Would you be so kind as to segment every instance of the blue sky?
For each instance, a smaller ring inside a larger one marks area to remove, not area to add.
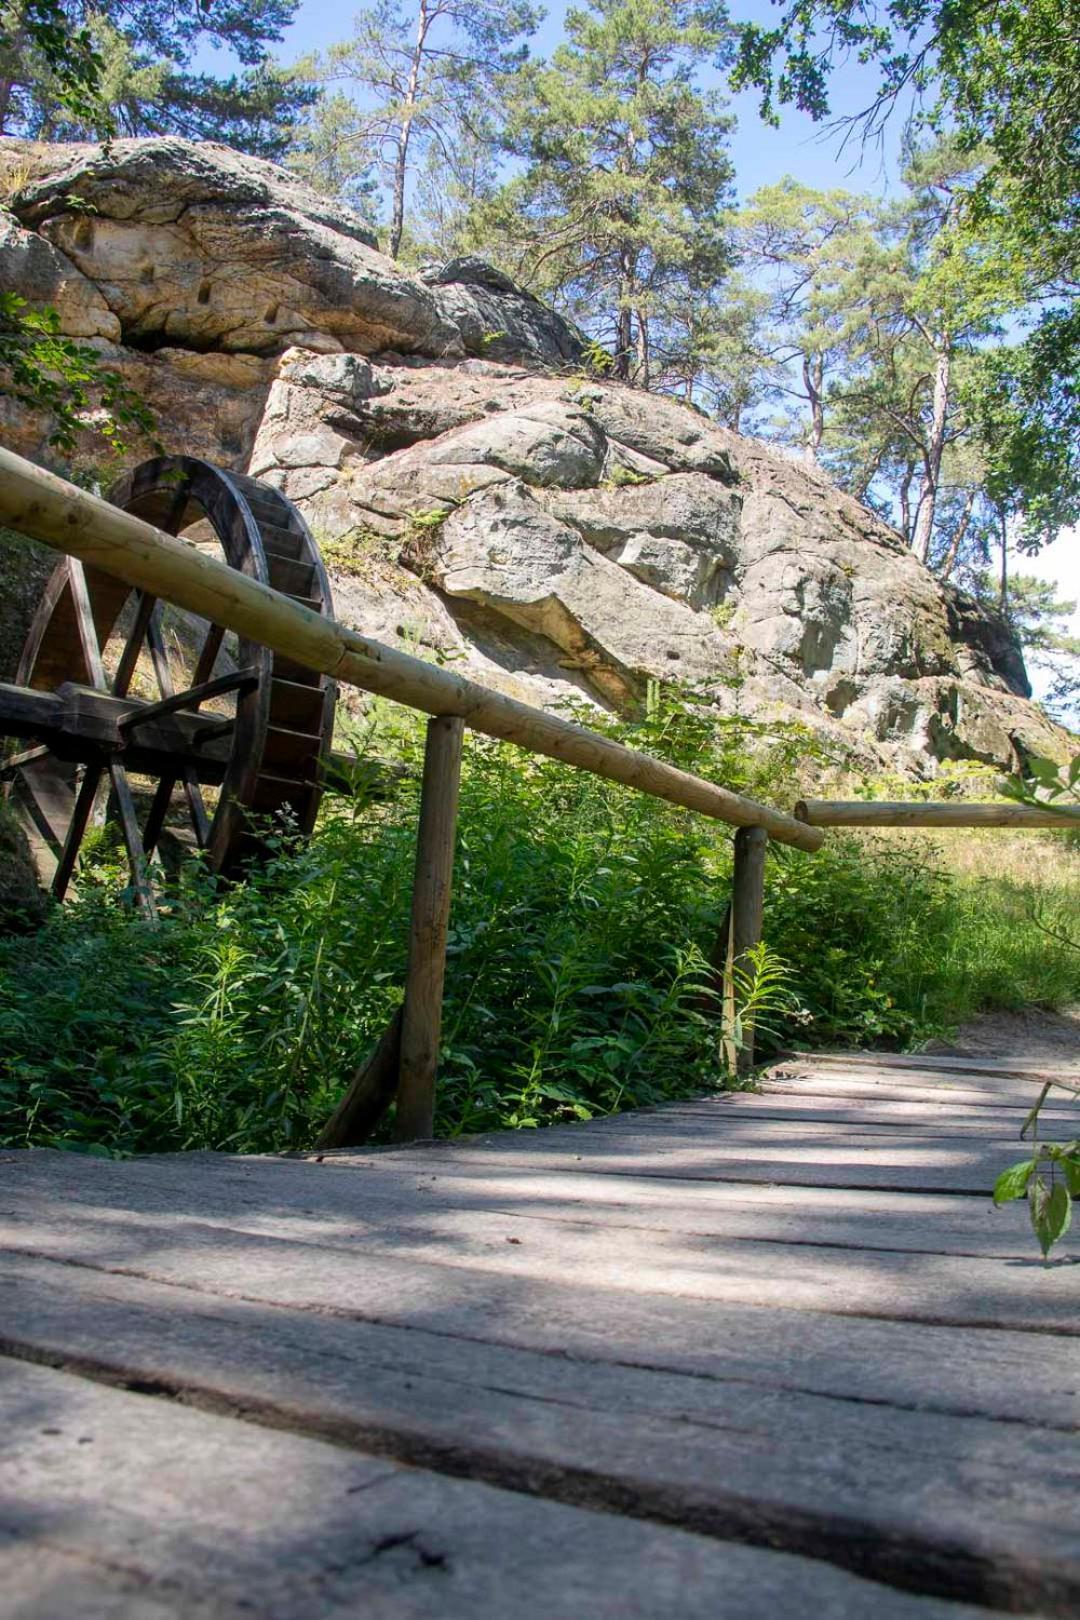
[[[883,161],[876,148],[861,160],[857,142],[841,154],[838,136],[821,132],[804,113],[785,113],[778,130],[765,125],[757,115],[757,96],[744,92],[731,100],[739,123],[731,145],[739,193],[744,199],[760,186],[792,173],[808,184],[821,187],[842,187],[881,194],[897,181],[896,154],[899,130],[890,128]],[[349,37],[352,9],[327,0],[303,0],[277,54],[285,63]],[[839,68],[832,81],[833,109],[840,114],[858,112],[871,97],[875,81],[874,72],[849,63]],[[562,37],[562,22],[568,7],[566,0],[549,0],[546,19],[531,44],[534,54],[546,57]],[[731,11],[735,21],[766,21],[776,13],[768,0],[731,0]]]

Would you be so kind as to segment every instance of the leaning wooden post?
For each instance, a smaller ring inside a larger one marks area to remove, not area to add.
[[[731,957],[736,1005],[740,999],[737,975],[751,972],[749,952],[760,943],[762,937],[765,861],[769,835],[762,827],[750,826],[738,828],[734,840],[734,865],[731,912]],[[752,1070],[754,1057],[754,1033],[752,1017],[744,1017],[736,1065],[738,1075],[746,1075]]]
[[[444,716],[429,720],[424,761],[402,1027],[395,1135],[398,1140],[431,1139],[433,1132],[436,1073],[440,1041],[447,930],[451,893],[464,723],[461,718]]]

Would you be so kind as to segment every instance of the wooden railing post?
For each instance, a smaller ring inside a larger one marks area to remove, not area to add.
[[[762,827],[742,827],[737,830],[734,840],[734,864],[731,911],[731,953],[734,1004],[738,1006],[740,999],[736,974],[750,972],[749,953],[762,939],[765,863],[768,835]],[[742,1041],[737,1053],[736,1064],[738,1074],[745,1075],[752,1071],[754,1056],[754,1033],[752,1017],[743,1015]]]
[[[433,1132],[435,1085],[440,1039],[448,921],[451,891],[464,727],[462,718],[444,716],[429,720],[423,772],[405,994],[403,1006],[395,1136],[399,1140],[431,1139]]]

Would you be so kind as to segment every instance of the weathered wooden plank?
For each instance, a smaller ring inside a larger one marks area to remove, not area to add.
[[[817,1561],[730,1543],[395,1464],[359,1450],[97,1385],[47,1368],[7,1365],[2,1382],[7,1477],[13,1487],[0,1511],[0,1532],[6,1540],[4,1610],[13,1616],[207,1620],[335,1620],[362,1614],[366,1620],[492,1620],[590,1614],[605,1620],[675,1614],[708,1620],[769,1620],[806,1602],[824,1620],[850,1620],[871,1610],[889,1620],[971,1620],[984,1611],[894,1591]]]
[[[259,1234],[275,1233],[317,1242],[378,1242],[400,1229],[431,1242],[430,1259],[457,1252],[459,1227],[481,1242],[488,1233],[497,1246],[536,1223],[617,1232],[621,1228],[689,1234],[690,1238],[867,1248],[1032,1260],[1032,1240],[1025,1210],[1015,1204],[994,1211],[987,1199],[843,1189],[668,1181],[659,1178],[513,1171],[447,1175],[393,1169],[393,1161],[381,1159],[375,1177],[331,1157],[325,1161],[228,1158],[224,1156],[164,1157],[121,1164],[84,1157],[62,1157],[36,1153],[9,1158],[5,1166],[7,1196],[0,1203],[12,1219],[19,1218],[21,1188],[52,1200],[58,1172],[64,1176],[64,1198],[73,1217],[82,1205],[117,1206],[179,1225],[193,1218]]]
[[[968,1089],[959,1086],[944,1088],[934,1084],[923,1084],[917,1079],[869,1076],[856,1078],[824,1072],[820,1075],[789,1080],[770,1080],[761,1087],[761,1095],[844,1097],[868,1099],[924,1101],[943,1107],[955,1105],[982,1110],[1004,1109],[1025,1112],[1031,1107],[1031,1094],[1027,1087],[1014,1093]],[[1072,1110],[1067,1094],[1054,1092],[1058,1110]]]
[[[13,1332],[30,1327],[26,1349],[70,1367],[338,1442],[341,1446],[650,1519],[671,1519],[711,1534],[802,1551],[919,1588],[1066,1614],[1080,1593],[1080,1468],[1074,1435],[1016,1424],[916,1411],[751,1387],[736,1390],[643,1368],[575,1361],[571,1385],[565,1360],[447,1337],[439,1320],[406,1332],[375,1329],[340,1318],[276,1314],[234,1300],[207,1305],[187,1292],[81,1273],[71,1279],[75,1298],[46,1276],[19,1282]],[[150,1487],[155,1465],[172,1478],[185,1449],[173,1430],[168,1461],[144,1441],[141,1429],[118,1448],[121,1460],[138,1446],[144,1458],[132,1483]],[[212,1470],[199,1510],[228,1524],[237,1511],[216,1493]],[[1061,1491],[1060,1509],[1050,1514],[1029,1481],[1053,1476]],[[273,1493],[290,1473],[263,1460],[248,1476]],[[244,1447],[235,1424],[208,1437],[216,1456]],[[142,1500],[148,1518],[161,1501],[160,1482]],[[287,1490],[268,1524],[296,1508]],[[165,1425],[190,1416],[173,1405],[163,1412]],[[28,1457],[35,1459],[39,1424],[32,1421]],[[366,1476],[363,1509],[380,1484]],[[190,1450],[181,1465],[196,1492]],[[90,1474],[101,1489],[100,1458]],[[501,1539],[486,1519],[489,1544]]]
[[[1019,1130],[1025,1116],[1021,1109],[1009,1118],[996,1115],[972,1125],[953,1117],[947,1109],[923,1110],[918,1119],[867,1119],[853,1110],[848,1118],[835,1119],[816,1117],[811,1110],[788,1109],[779,1114],[749,1098],[731,1110],[662,1108],[600,1117],[589,1125],[589,1138],[612,1141],[638,1137],[655,1144],[657,1152],[664,1152],[672,1141],[700,1142],[811,1143],[820,1140],[825,1144],[894,1140],[898,1143],[977,1142],[980,1147],[995,1145],[1008,1151],[1020,1141]],[[1080,1113],[1073,1116],[1080,1127]]]
[[[732,1107],[756,1121],[784,1121],[860,1126],[865,1130],[908,1132],[939,1135],[944,1133],[1017,1139],[1028,1112],[1023,1107],[988,1109],[934,1099],[929,1101],[870,1097],[845,1103],[843,1098],[823,1096],[815,1092],[782,1093],[770,1088],[766,1093],[738,1096],[738,1100],[708,1099],[641,1112],[635,1116],[644,1124],[650,1118],[710,1122],[718,1129],[724,1128],[724,1109]],[[1042,1110],[1040,1131],[1043,1136],[1080,1129],[1080,1112],[1047,1106]]]
[[[1039,1093],[1028,1080],[1004,1076],[971,1076],[966,1080],[959,1074],[943,1075],[932,1071],[910,1070],[897,1071],[873,1069],[868,1066],[852,1069],[823,1065],[812,1070],[791,1068],[772,1071],[762,1088],[767,1091],[774,1082],[789,1086],[813,1088],[824,1085],[861,1085],[890,1090],[902,1085],[915,1085],[940,1096],[943,1102],[956,1095],[971,1096],[971,1088],[977,1088],[986,1106],[996,1102],[1015,1107],[1031,1107]],[[1055,1093],[1058,1107],[1072,1106],[1072,1092],[1058,1089]]]
[[[494,1138],[475,1138],[459,1146],[441,1144],[416,1154],[406,1151],[401,1163],[446,1174],[508,1168],[544,1170],[558,1168],[571,1174],[583,1169],[616,1177],[627,1174],[701,1182],[719,1181],[987,1195],[1001,1169],[1019,1155],[1011,1138],[1000,1149],[959,1139],[926,1144],[872,1136],[833,1142],[821,1138],[803,1144],[771,1139],[758,1146],[744,1140],[725,1139],[697,1147],[676,1144],[664,1152],[628,1135],[619,1146],[583,1132],[569,1141],[559,1132],[537,1133],[526,1147]]]
[[[456,1291],[484,1314],[488,1290],[518,1278],[533,1286],[567,1277],[576,1289],[613,1289],[651,1297],[693,1297],[726,1303],[888,1319],[992,1327],[1002,1325],[1080,1336],[1079,1285],[1072,1268],[1001,1260],[821,1246],[809,1253],[804,1246],[754,1245],[710,1238],[682,1252],[676,1242],[657,1260],[660,1244],[637,1246],[630,1239],[608,1246],[585,1243],[572,1270],[560,1246],[494,1244],[466,1254],[445,1244],[428,1260],[423,1239],[411,1245],[408,1233],[386,1232],[376,1248],[348,1241],[308,1243],[267,1229],[253,1235],[192,1216],[174,1235],[169,1215],[135,1216],[123,1207],[71,1209],[65,1204],[27,1197],[0,1221],[0,1246],[13,1251],[27,1251],[291,1306],[342,1309],[384,1318],[388,1311],[426,1310]]]
[[[467,1271],[449,1275],[423,1272],[411,1302],[390,1294],[381,1309],[348,1304],[280,1307],[194,1282],[167,1282],[118,1270],[3,1251],[0,1262],[8,1337],[51,1347],[77,1359],[82,1341],[75,1314],[83,1301],[115,1297],[114,1318],[146,1288],[164,1289],[170,1309],[214,1322],[237,1306],[251,1307],[272,1341],[296,1317],[346,1322],[379,1363],[399,1364],[384,1354],[395,1333],[430,1335],[428,1374],[456,1367],[456,1345],[486,1345],[563,1362],[564,1396],[571,1398],[578,1363],[669,1373],[714,1385],[717,1403],[736,1410],[742,1388],[811,1394],[858,1405],[1005,1421],[1073,1433],[1080,1427],[1075,1344],[1069,1339],[1002,1328],[996,1331],[745,1306],[688,1298],[653,1298],[631,1290],[611,1290],[602,1300],[562,1278],[537,1282],[512,1275],[483,1279]],[[161,1343],[167,1355],[171,1342],[167,1333]]]

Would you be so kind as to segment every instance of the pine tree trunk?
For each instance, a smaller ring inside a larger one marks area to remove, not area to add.
[[[912,549],[921,562],[928,561],[935,517],[941,465],[945,442],[951,372],[951,339],[946,335],[942,338],[935,366],[931,424],[924,452],[924,470],[917,509],[915,529],[912,539]]]
[[[618,301],[615,354],[615,374],[620,380],[628,383],[631,379],[631,362],[633,351],[632,305],[633,272],[632,255],[624,248],[620,253],[618,286],[617,291]]]
[[[812,465],[817,465],[824,431],[824,407],[822,390],[824,366],[822,356],[803,356],[802,369],[805,390],[809,402],[811,415],[809,432],[804,447],[804,457]]]
[[[937,572],[940,578],[946,581],[950,578],[957,561],[961,546],[969,528],[975,500],[975,490],[970,490],[965,499],[965,504],[946,553]]]
[[[637,385],[645,390],[650,388],[650,346],[648,320],[646,313],[639,308],[636,312],[637,330],[637,358],[638,366]]]
[[[914,474],[914,468],[909,464],[906,468],[899,485],[899,500],[901,520],[901,531],[910,546],[913,538],[912,533],[910,499],[910,489]]]
[[[12,62],[17,63],[28,39],[24,28],[25,14],[25,6],[17,5],[7,8],[5,33]],[[0,136],[7,135],[7,121],[17,80],[13,72],[12,76],[0,79]]]
[[[409,146],[418,98],[420,73],[423,64],[427,34],[430,23],[428,12],[428,0],[421,0],[418,11],[416,39],[410,66],[408,85],[402,108],[397,138],[397,149],[394,162],[391,224],[388,243],[388,254],[393,259],[397,259],[403,234],[405,197]]]

